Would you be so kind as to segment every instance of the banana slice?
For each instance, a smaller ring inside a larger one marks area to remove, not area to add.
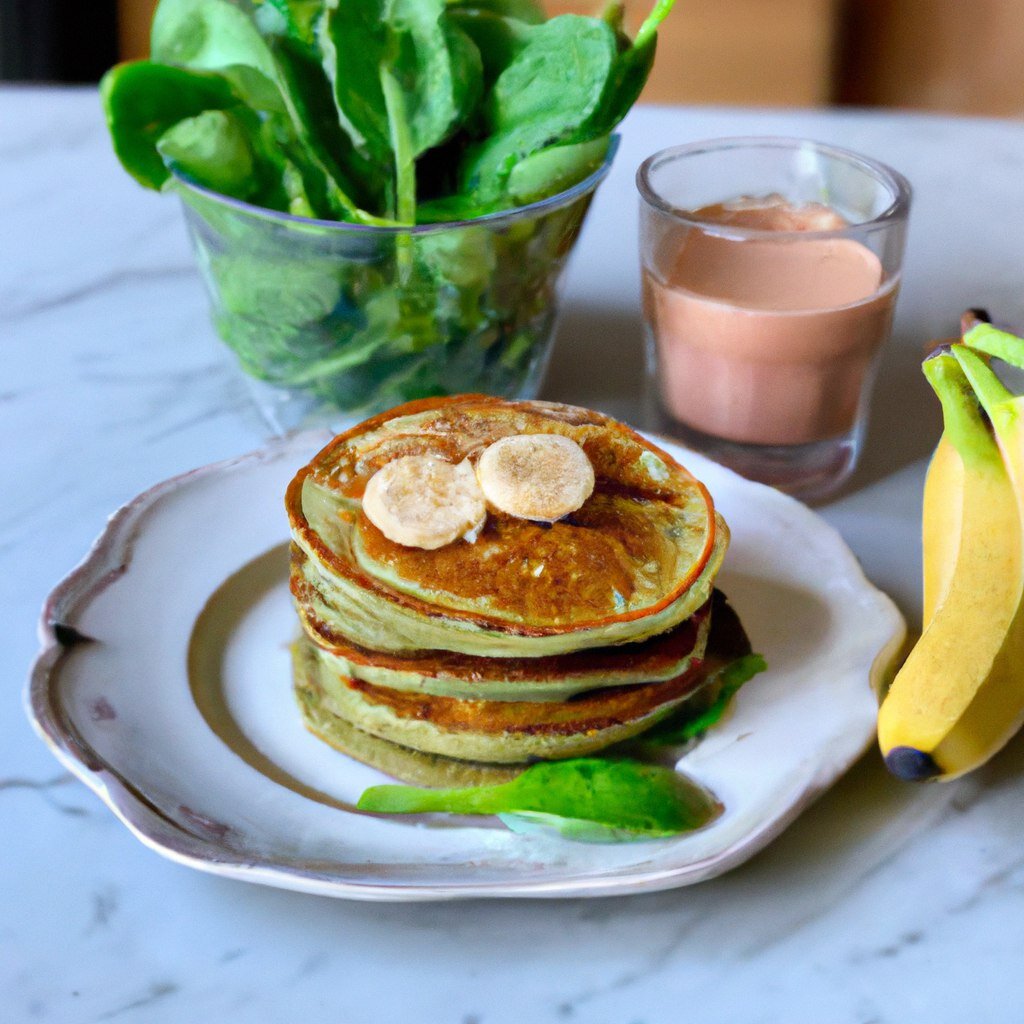
[[[488,502],[497,509],[518,518],[547,522],[553,522],[580,508],[593,491],[595,483],[593,466],[584,451],[575,441],[557,434],[525,434],[506,437],[487,447],[478,461],[476,471],[480,487]]]
[[[472,536],[482,527],[486,517],[486,503],[469,461],[453,464],[431,456],[405,456],[388,463],[369,478],[363,498],[362,508],[368,519],[390,540],[404,546],[432,550],[442,547],[461,537]]]

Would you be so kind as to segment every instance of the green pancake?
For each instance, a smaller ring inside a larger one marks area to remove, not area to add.
[[[721,594],[716,592],[706,657],[677,680],[640,687],[613,687],[552,705],[459,700],[404,693],[368,685],[340,676],[324,663],[317,648],[303,636],[293,647],[294,686],[307,727],[336,748],[397,778],[426,785],[475,784],[472,779],[502,781],[490,771],[510,772],[539,759],[556,759],[594,753],[611,747],[633,757],[647,729],[664,720],[677,725],[702,712],[718,695],[722,670],[752,650],[741,622]]]
[[[340,675],[321,659],[319,650],[303,637],[295,646],[296,675],[309,679],[320,695],[320,708],[379,738],[423,752],[464,760],[501,764],[516,763],[536,759],[557,759],[587,755],[635,736],[663,719],[698,690],[705,679],[700,665],[674,680],[637,686],[606,688],[560,702],[515,702],[466,700],[411,693],[380,687]]]
[[[674,629],[642,642],[539,658],[488,658],[443,651],[425,651],[404,655],[375,651],[353,645],[315,613],[311,603],[316,599],[299,575],[293,574],[292,585],[300,620],[307,637],[320,649],[320,659],[340,675],[394,689],[454,698],[506,701],[558,701],[597,688],[619,685],[637,685],[677,678],[704,655],[710,620],[710,602]]]
[[[480,395],[413,403],[376,418],[337,438],[296,475],[289,489],[287,504],[295,549],[294,568],[300,586],[309,591],[308,612],[358,647],[385,652],[451,651],[474,656],[510,658],[555,656],[594,647],[641,641],[680,625],[707,601],[728,543],[728,530],[702,485],[666,454],[624,426],[597,413],[551,403],[502,401]],[[369,477],[389,461],[415,453],[451,461],[474,460],[493,440],[521,433],[557,433],[579,442],[595,469],[596,489],[580,510],[552,525],[538,524],[491,511],[476,542],[456,541],[432,552],[389,542],[362,513],[360,499]]]
[[[497,765],[453,759],[414,750],[364,732],[324,707],[322,692],[313,685],[301,685],[297,675],[295,692],[306,727],[314,735],[340,752],[393,778],[410,784],[442,788],[498,784],[514,778],[526,765]]]

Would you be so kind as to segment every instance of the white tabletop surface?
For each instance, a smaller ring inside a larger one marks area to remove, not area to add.
[[[336,902],[211,877],[164,860],[137,842],[85,787],[63,772],[24,720],[20,691],[36,647],[35,620],[47,590],[78,561],[112,509],[161,478],[259,446],[269,432],[213,333],[176,202],[138,188],[115,164],[93,90],[0,89],[0,424],[3,495],[0,528],[3,692],[0,713],[0,1021],[281,1022],[476,1024],[880,1024],[905,1020],[1011,1022],[1024,1020],[1024,740],[1019,739],[975,776],[949,785],[907,786],[888,779],[874,750],[762,855],[724,878],[692,888],[632,898],[390,905]],[[919,616],[919,516],[924,460],[938,433],[938,413],[918,368],[926,339],[951,334],[964,307],[981,305],[1006,322],[1024,323],[1024,125],[882,113],[639,109],[626,121],[615,167],[596,200],[571,268],[558,347],[543,394],[638,419],[641,374],[634,169],[646,154],[673,143],[738,133],[801,135],[862,150],[901,169],[915,186],[904,290],[879,381],[864,462],[844,496],[822,510],[913,624]]]

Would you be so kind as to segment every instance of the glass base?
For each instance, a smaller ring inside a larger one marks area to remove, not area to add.
[[[862,442],[862,429],[856,428],[846,434],[824,440],[798,445],[766,445],[736,442],[707,434],[674,420],[658,408],[653,428],[750,479],[766,484],[805,501],[818,502],[834,493],[849,477],[856,465]]]

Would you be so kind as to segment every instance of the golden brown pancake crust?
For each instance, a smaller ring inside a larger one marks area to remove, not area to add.
[[[365,732],[322,706],[322,697],[315,685],[296,678],[296,694],[307,730],[340,752],[401,781],[415,785],[441,788],[500,784],[516,777],[527,764],[494,764],[463,760],[416,750]]]
[[[454,543],[431,551],[394,544],[362,514],[357,525],[364,551],[374,561],[403,578],[428,582],[432,589],[470,599],[486,598],[497,607],[514,608],[527,621],[564,622],[582,616],[595,619],[614,614],[621,604],[633,598],[638,575],[664,576],[663,567],[674,565],[668,532],[674,524],[670,508],[637,492],[627,494],[600,486],[580,509],[554,524],[540,524],[492,511],[475,543]],[[664,579],[663,589],[671,588],[671,579]]]
[[[592,691],[562,702],[524,702],[478,701],[419,694],[371,685],[363,681],[340,677],[344,685],[360,694],[368,703],[386,707],[399,718],[426,721],[446,731],[463,731],[488,735],[504,735],[511,734],[564,736],[605,730],[647,716],[664,704],[678,701],[703,683],[705,674],[702,664],[698,661],[685,674],[668,681],[642,685],[615,687]]]

